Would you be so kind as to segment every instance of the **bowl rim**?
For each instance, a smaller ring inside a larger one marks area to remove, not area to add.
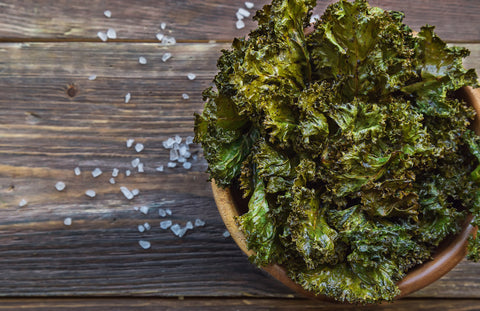
[[[466,220],[460,232],[449,240],[433,255],[433,259],[422,264],[409,271],[405,277],[397,283],[400,293],[395,299],[398,299],[423,288],[439,279],[455,267],[458,263],[464,259],[467,254],[468,239],[472,234],[476,234],[477,228],[470,224],[473,218],[470,214]],[[233,195],[231,188],[221,188],[212,179],[211,186],[216,204],[223,221],[235,242],[245,254],[249,256],[254,254],[254,251],[248,249],[245,236],[234,219],[239,216],[238,205]],[[318,295],[305,289],[288,277],[287,271],[278,264],[273,264],[261,267],[265,271],[291,289],[304,296],[326,301],[336,301],[332,298],[324,295]],[[473,128],[477,135],[480,135],[480,89],[474,89],[470,86],[461,88],[458,92],[458,97],[471,104],[476,111],[477,115],[473,123]]]

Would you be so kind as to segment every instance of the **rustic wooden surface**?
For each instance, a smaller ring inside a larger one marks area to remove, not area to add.
[[[0,294],[0,310],[52,310],[61,309],[98,310],[179,310],[183,308],[213,310],[336,310],[344,307],[295,298],[292,292],[250,264],[231,238],[224,238],[225,228],[214,204],[200,147],[195,145],[190,148],[198,157],[189,171],[179,167],[157,172],[155,168],[168,162],[169,152],[162,147],[162,141],[177,134],[185,137],[193,134],[193,113],[202,110],[201,91],[208,86],[216,72],[215,63],[221,49],[228,47],[232,37],[246,34],[254,23],[247,19],[247,29],[235,30],[235,13],[244,1],[222,0],[106,1],[46,1],[9,0],[0,2]],[[410,1],[388,0],[371,2],[387,8],[402,9],[408,14],[406,20],[414,29],[425,23],[438,25],[438,33],[450,41],[468,47],[473,52],[464,64],[480,71],[480,2],[470,0]],[[477,310],[480,302],[480,265],[464,261],[439,281],[404,300],[372,309],[391,310],[417,309],[430,310]],[[159,227],[159,207],[172,209],[173,214],[167,218],[181,224],[200,218],[207,223],[179,238]],[[167,23],[166,34],[177,37],[178,45],[162,46],[154,39],[162,21]],[[130,161],[138,156],[146,164],[146,172],[126,177],[124,171],[131,168]],[[96,33],[114,27],[120,39],[105,43],[96,38]],[[140,195],[130,202],[118,191],[121,185],[140,189]],[[138,154],[124,145],[128,137],[145,144],[145,150]],[[108,180],[114,167],[122,170],[116,184],[111,186]],[[144,233],[138,232],[137,225],[149,222],[153,229]],[[141,239],[151,241],[152,248],[144,251],[137,242]],[[62,193],[54,189],[56,181],[64,181],[68,187]],[[86,189],[94,189],[98,195],[92,199],[83,195]],[[105,173],[94,179],[90,173],[97,166]],[[150,207],[146,216],[133,209],[143,205]],[[319,13],[332,1],[319,1]],[[165,63],[160,57],[169,51],[173,57]],[[78,166],[83,170],[82,176],[74,176],[73,169]],[[71,227],[62,224],[66,216],[73,219]],[[112,19],[102,16],[105,9],[112,10]],[[198,75],[194,81],[187,80],[189,71]],[[140,56],[147,57],[147,65],[137,63]],[[22,197],[29,202],[24,208],[18,205]],[[123,101],[129,91],[132,96],[129,104]],[[93,74],[98,76],[93,82],[87,79]],[[182,99],[183,93],[189,94],[189,100]],[[253,1],[258,6],[266,1]]]

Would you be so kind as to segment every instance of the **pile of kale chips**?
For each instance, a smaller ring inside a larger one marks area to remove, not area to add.
[[[222,188],[238,184],[249,201],[249,211],[237,220],[245,235],[249,248],[256,253],[251,259],[259,266],[277,263],[286,268],[290,277],[306,289],[342,301],[367,303],[393,299],[399,292],[396,284],[411,268],[428,260],[441,241],[458,231],[469,212],[478,217],[480,210],[480,140],[469,127],[475,115],[474,109],[454,97],[454,91],[466,85],[477,86],[477,76],[473,70],[465,70],[461,60],[469,54],[465,48],[449,47],[427,25],[415,36],[410,28],[402,23],[403,14],[369,6],[365,0],[341,1],[330,6],[315,25],[313,34],[305,37],[304,29],[309,23],[315,0],[275,0],[256,13],[258,28],[250,33],[248,39],[235,39],[230,50],[225,50],[218,62],[219,74],[214,78],[215,87],[204,91],[205,109],[195,120],[196,141],[202,144],[211,176]],[[471,237],[469,257],[475,260],[479,257],[479,241]]]

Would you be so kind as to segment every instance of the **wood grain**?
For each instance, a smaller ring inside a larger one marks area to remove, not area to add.
[[[162,21],[168,24],[165,33],[174,36],[180,41],[195,41],[222,40],[231,41],[234,36],[243,36],[255,25],[251,18],[246,18],[246,28],[238,31],[235,26],[235,14],[239,7],[244,7],[243,1],[206,0],[202,1],[186,0],[139,1],[110,0],[94,0],[74,2],[63,0],[52,1],[18,0],[7,0],[0,2],[0,40],[21,40],[25,41],[38,40],[98,40],[96,32],[114,28],[117,32],[118,40],[127,40],[154,41],[156,33],[161,32],[160,25]],[[480,2],[472,0],[425,0],[421,1],[415,0],[373,0],[369,3],[387,9],[400,10],[406,13],[405,23],[418,30],[420,26],[427,24],[437,25],[437,30],[441,37],[449,41],[462,42],[480,42],[480,24],[477,18],[480,14]],[[315,13],[320,15],[333,0],[319,0]],[[256,10],[270,0],[256,0]],[[102,13],[107,9],[112,10],[112,18],[108,19]]]
[[[162,173],[153,170],[159,165],[168,163],[169,153],[162,146],[162,141],[178,133],[183,137],[193,134],[193,113],[202,109],[201,90],[208,86],[216,71],[215,64],[221,49],[229,44],[180,44],[173,47],[164,47],[157,44],[120,43],[112,44],[72,42],[52,43],[0,43],[0,229],[0,296],[114,296],[123,295],[171,297],[182,296],[226,297],[254,296],[259,297],[290,297],[292,292],[250,264],[231,238],[223,238],[225,227],[215,207],[199,146],[192,146],[192,152],[200,157],[188,171],[181,168],[167,169]],[[480,266],[465,262],[434,284],[415,295],[421,297],[479,298],[480,293]],[[200,218],[206,221],[206,227],[197,228],[181,238],[160,229],[159,207],[172,209],[173,214],[169,219],[182,224]],[[124,172],[136,156],[146,164],[146,173],[125,177]],[[120,195],[119,185],[140,189],[140,195],[131,202]],[[133,138],[145,144],[145,150],[138,154],[124,145],[127,138]],[[122,169],[116,185],[108,184],[113,167]],[[470,45],[474,51],[470,64],[479,69],[478,45]],[[142,234],[137,231],[137,226],[146,222],[152,224],[152,230]],[[60,179],[68,185],[64,192],[55,191],[54,185]],[[106,173],[95,179],[88,173],[97,166]],[[144,251],[138,244],[139,239],[151,241],[152,248]],[[151,211],[146,215],[134,211],[133,207],[147,205]],[[96,189],[97,198],[87,198],[83,192],[88,189]],[[160,58],[167,50],[173,54],[173,58],[165,63]],[[197,73],[197,79],[191,82],[185,77],[188,72]],[[137,58],[142,55],[148,59],[148,65],[140,65]],[[72,169],[79,165],[84,173],[75,177]],[[74,223],[70,226],[62,225],[65,217],[72,217]],[[126,105],[123,98],[128,91],[133,95],[131,101]],[[69,85],[74,85],[76,91],[72,98],[67,92]],[[28,200],[27,206],[20,208],[17,203],[23,198]],[[192,96],[188,101],[181,98],[184,91]],[[97,80],[88,81],[90,74],[97,74]],[[0,307],[8,306],[2,300]]]

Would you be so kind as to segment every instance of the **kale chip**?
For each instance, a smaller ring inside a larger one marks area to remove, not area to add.
[[[480,210],[480,139],[469,127],[475,116],[474,109],[455,97],[455,91],[464,86],[477,86],[477,77],[474,71],[463,68],[462,59],[470,54],[467,49],[447,46],[434,32],[434,27],[425,26],[416,34],[402,22],[404,14],[369,6],[365,0],[340,1],[328,7],[310,35],[304,35],[316,0],[274,0],[255,15],[259,26],[245,39],[235,39],[230,50],[224,50],[218,62],[219,73],[214,80],[215,86],[204,91],[205,110],[195,117],[195,141],[202,144],[211,178],[224,188],[238,182],[248,202],[249,211],[236,220],[246,236],[248,247],[256,253],[250,259],[259,266],[277,263],[285,267],[292,279],[314,293],[329,295],[340,301],[368,303],[391,300],[400,293],[396,284],[413,267],[431,259],[432,253],[445,238],[458,232],[468,213],[475,215],[474,224],[478,225]],[[469,258],[479,260],[480,239],[471,237]]]

